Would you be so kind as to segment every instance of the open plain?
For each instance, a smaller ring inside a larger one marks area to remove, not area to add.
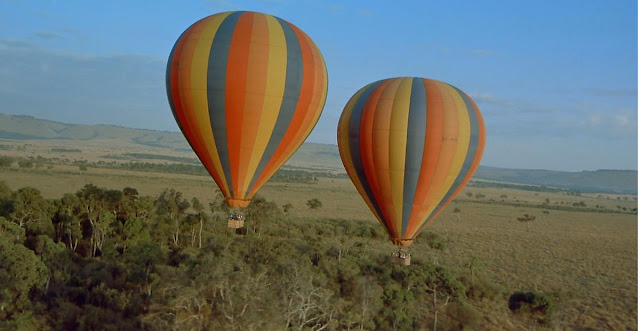
[[[551,328],[576,330],[635,329],[637,321],[637,196],[603,193],[587,194],[516,189],[484,184],[477,180],[472,182],[426,231],[436,235],[447,245],[441,250],[430,249],[424,240],[418,240],[411,250],[415,259],[428,261],[467,275],[471,259],[480,260],[482,267],[476,270],[477,278],[492,285],[499,299],[477,301],[476,308],[481,311],[484,329],[514,329],[533,324],[509,311],[507,299],[514,291],[535,291],[551,295],[554,299],[554,314],[547,326]],[[109,161],[103,156],[118,154],[118,148],[67,142],[41,144],[34,142],[28,144],[8,140],[3,142],[8,155],[17,159],[40,156],[41,160],[68,160],[21,168],[15,164],[0,170],[0,178],[13,190],[27,186],[35,187],[47,198],[59,198],[66,193],[74,193],[87,184],[110,189],[136,188],[141,195],[157,196],[164,188],[172,188],[183,193],[186,199],[196,197],[202,201],[211,201],[219,190],[208,176],[188,174],[125,170],[98,166],[100,161]],[[329,219],[357,220],[377,223],[349,180],[344,176],[327,177],[320,175],[310,182],[269,182],[258,194],[280,206],[291,203],[289,222]],[[387,241],[382,239],[373,244],[375,251],[390,252],[394,247]],[[307,209],[306,202],[314,197],[322,201],[322,207],[315,210]],[[525,223],[517,220],[525,214],[535,216],[535,220]],[[90,165],[81,170],[73,161],[85,160]],[[135,151],[139,153],[161,153],[156,148]],[[190,157],[184,153],[167,153],[167,157]],[[126,153],[133,153],[129,145]]]

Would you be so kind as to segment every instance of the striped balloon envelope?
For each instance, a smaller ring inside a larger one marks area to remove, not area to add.
[[[368,85],[358,91],[346,104],[338,124],[338,144],[342,160],[348,175],[367,204],[388,233],[393,243],[399,246],[410,246],[413,240],[452,200],[468,182],[479,165],[485,145],[485,127],[480,111],[472,99],[462,91],[446,83],[429,79],[404,77],[382,80]]]
[[[328,79],[324,60],[318,48],[304,32],[285,20],[261,13],[241,11],[216,14],[202,19],[192,25],[179,37],[169,56],[166,77],[167,94],[174,117],[187,140],[224,195],[229,206],[234,208],[246,207],[257,190],[280,168],[305,140],[315,125],[323,109],[327,93]]]

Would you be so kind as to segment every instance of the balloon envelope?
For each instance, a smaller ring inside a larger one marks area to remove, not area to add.
[[[388,233],[393,243],[400,246],[409,246],[413,240],[443,209],[462,189],[470,179],[480,163],[485,143],[485,129],[483,119],[477,106],[469,96],[460,90],[446,83],[429,79],[404,77],[382,80],[368,85],[358,91],[348,102],[344,109],[338,124],[338,144],[342,160],[348,175],[367,204]]]
[[[202,19],[191,26],[179,37],[169,57],[166,76],[167,94],[174,117],[187,140],[222,192],[231,207],[246,207],[254,194],[298,148],[310,133],[318,120],[325,102],[328,82],[325,63],[319,50],[310,38],[297,27],[282,19],[256,12],[237,11],[216,14]]]

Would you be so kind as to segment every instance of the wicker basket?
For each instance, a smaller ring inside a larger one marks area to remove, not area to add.
[[[390,262],[395,264],[406,265],[410,265],[411,260],[411,256],[409,255],[400,256],[396,253],[390,256]]]
[[[228,227],[231,228],[237,229],[243,227],[244,225],[244,220],[234,219],[228,219]]]

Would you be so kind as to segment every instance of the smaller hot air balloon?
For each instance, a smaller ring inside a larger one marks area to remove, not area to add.
[[[393,244],[400,247],[400,251],[392,256],[392,261],[403,264],[410,264],[410,256],[401,248],[410,246],[415,238],[447,206],[469,181],[479,164],[483,153],[485,142],[485,129],[483,119],[477,106],[469,96],[454,86],[432,79],[402,77],[377,81],[360,89],[346,104],[338,124],[338,146],[346,172],[373,213],[389,235]]]
[[[236,11],[215,14],[204,18],[191,25],[177,40],[169,56],[166,75],[167,95],[174,117],[185,137],[222,192],[229,207],[237,209],[247,207],[251,199],[261,186],[284,164],[303,142],[316,124],[324,106],[328,83],[325,62],[318,48],[302,30],[287,21],[267,14],[245,11]],[[244,224],[244,216],[234,211],[227,222],[230,227],[238,228]]]

